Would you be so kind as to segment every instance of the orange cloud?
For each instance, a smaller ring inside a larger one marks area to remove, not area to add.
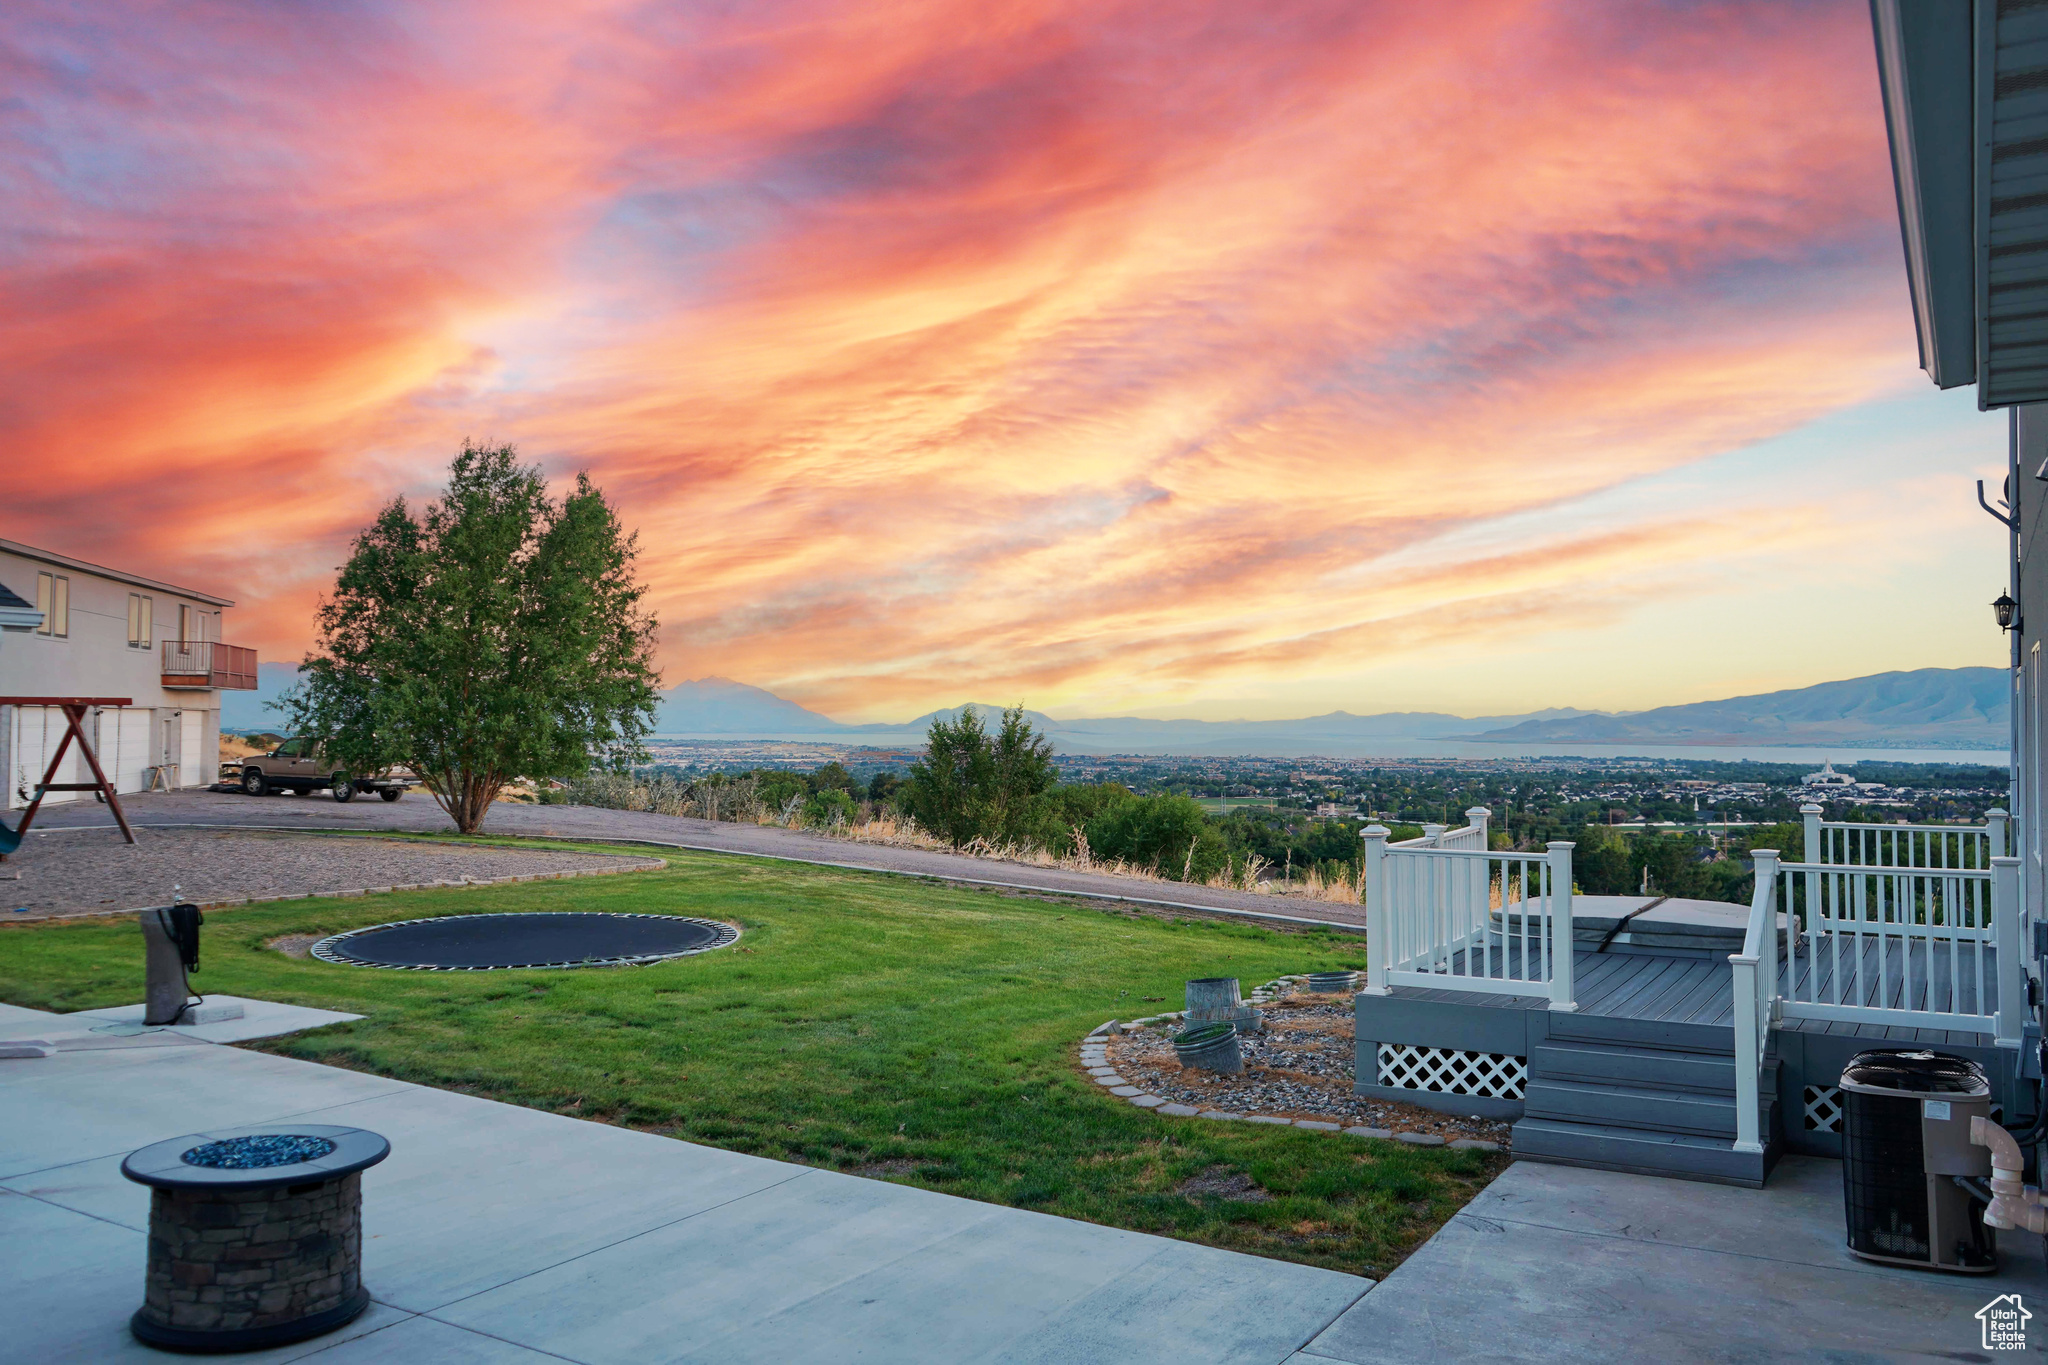
[[[1449,528],[1532,512],[1782,433],[1886,390],[1911,348],[1864,12],[1854,5],[1340,4],[914,2],[885,8],[808,0],[730,8],[522,2],[431,7],[165,6],[142,20],[33,3],[0,18],[0,60],[18,97],[0,119],[11,227],[0,241],[0,437],[38,477],[9,504],[8,534],[214,587],[244,600],[235,630],[276,658],[305,647],[312,602],[352,532],[393,492],[426,492],[462,436],[511,440],[558,472],[590,468],[638,528],[672,675],[735,675],[857,719],[895,715],[978,691],[1050,705],[1325,676],[1335,697],[1367,659],[1420,650],[1479,619],[1615,622],[1639,599],[1645,564],[1723,554],[1753,532],[1699,509],[1589,532],[1528,558],[1401,567]]]

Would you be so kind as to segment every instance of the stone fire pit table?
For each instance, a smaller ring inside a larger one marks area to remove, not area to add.
[[[293,1342],[338,1328],[358,1316],[370,1302],[361,1282],[360,1172],[389,1155],[389,1141],[368,1130],[314,1124],[295,1124],[194,1134],[157,1143],[132,1153],[121,1165],[124,1177],[152,1188],[145,1303],[131,1318],[131,1332],[144,1343],[187,1352],[245,1351]]]

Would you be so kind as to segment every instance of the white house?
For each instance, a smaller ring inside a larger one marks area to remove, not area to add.
[[[215,780],[221,690],[256,687],[255,651],[224,643],[224,612],[233,601],[0,538],[0,697],[124,698],[129,705],[94,708],[88,729],[103,767],[118,791],[204,786]],[[0,776],[4,776],[6,810],[26,806],[64,732],[63,714],[53,705],[0,705]],[[61,783],[91,780],[74,746],[54,780]],[[91,798],[89,793],[51,792],[47,802]]]

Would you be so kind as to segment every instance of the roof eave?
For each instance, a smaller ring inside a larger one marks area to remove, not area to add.
[[[49,551],[0,538],[0,550],[54,566],[97,575],[113,580],[172,594],[219,607],[230,607],[236,605],[233,600],[94,564]]]
[[[1972,5],[1871,0],[1877,60],[1922,368],[1941,389],[1968,385],[1977,381],[1976,248],[1973,218],[1974,113]]]

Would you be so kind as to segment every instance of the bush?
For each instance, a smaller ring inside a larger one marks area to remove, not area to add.
[[[805,826],[828,828],[852,823],[856,812],[855,802],[846,790],[831,788],[811,795],[802,807],[802,819]]]
[[[1573,879],[1578,889],[1588,894],[1609,895],[1625,895],[1634,893],[1640,884],[1638,866],[1632,858],[1623,838],[1600,826],[1589,826],[1579,833],[1573,853]]]
[[[1119,783],[1058,785],[1043,795],[1036,810],[1031,835],[1032,839],[1059,857],[1066,857],[1076,852],[1075,831],[1082,830],[1111,806],[1135,798],[1130,790]]]
[[[928,730],[926,759],[913,766],[898,803],[927,831],[960,847],[979,838],[1000,846],[1028,842],[1042,818],[1041,796],[1057,782],[1058,773],[1051,764],[1051,743],[1036,735],[1019,706],[1005,711],[997,734],[989,735],[978,712],[965,707],[954,721],[935,719]]]
[[[1187,796],[1167,795],[1141,797],[1126,795],[1121,799],[1112,799],[1084,827],[1092,857],[1105,860],[1119,860],[1176,880],[1206,881],[1229,863],[1229,852],[1221,835],[1210,825],[1200,807]]]
[[[853,794],[861,791],[861,786],[848,769],[841,763],[835,760],[822,765],[803,777],[808,790],[814,793],[836,790]]]
[[[761,805],[769,815],[779,817],[786,815],[794,806],[800,809],[813,791],[803,775],[789,770],[757,770],[757,795]]]

